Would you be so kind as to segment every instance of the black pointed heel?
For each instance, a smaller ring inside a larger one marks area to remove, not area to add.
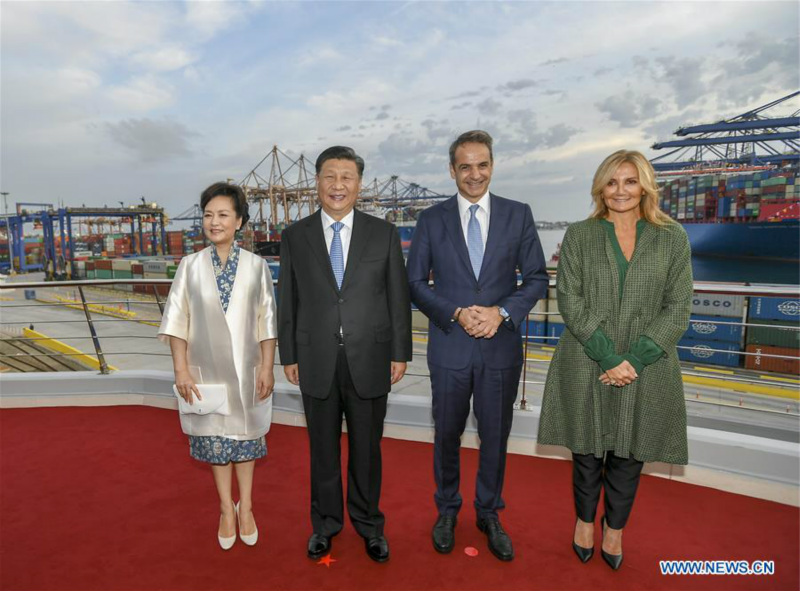
[[[582,563],[586,563],[593,557],[594,551],[594,547],[587,548],[579,545],[573,540],[572,547],[575,553],[581,561]],[[575,528],[577,529],[578,522],[581,521],[579,517],[576,520]]]
[[[623,554],[621,553],[617,555],[607,553],[601,548],[601,555],[603,559],[609,567],[616,571],[621,567],[623,560]],[[601,520],[603,531],[603,537],[604,537],[606,526],[605,515]]]
[[[594,547],[590,548],[585,548],[580,546],[573,542],[572,547],[575,553],[581,561],[582,563],[586,563],[593,557],[594,551]]]

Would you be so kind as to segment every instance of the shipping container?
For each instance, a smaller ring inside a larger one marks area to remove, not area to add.
[[[800,317],[800,299],[794,298],[772,297],[750,297],[749,318],[768,320],[793,320],[797,321]]]
[[[734,322],[738,320],[730,317],[725,317],[693,314],[691,318],[694,322],[690,321],[689,328],[684,335],[684,338],[689,338],[697,340],[705,340],[730,342],[740,344],[743,333],[743,327],[740,325],[725,324],[730,322]]]
[[[550,344],[554,344],[557,342],[557,338],[560,338],[565,328],[564,322],[558,322],[554,321],[554,317],[550,316],[548,320],[546,328],[546,333],[547,337],[551,337],[545,341]]]
[[[547,322],[545,321],[527,320],[527,338],[529,342],[541,344],[545,344],[549,341],[545,339],[546,333]],[[523,338],[526,334],[523,328]]]
[[[736,367],[740,366],[739,344],[717,341],[701,340],[684,338],[679,341],[679,347],[688,347],[678,349],[678,356],[682,361],[731,367]]]
[[[750,319],[748,322],[752,324],[757,324],[761,326],[748,326],[746,333],[746,344],[775,346],[787,348],[800,349],[800,323],[797,319],[791,320],[766,320]]]
[[[695,293],[692,299],[692,314],[715,316],[720,316],[732,318],[743,318],[744,304],[745,300],[744,296],[723,294]]]
[[[752,344],[746,347],[746,352],[757,354],[755,355],[747,355],[745,361],[745,368],[758,371],[765,371],[800,375],[800,360],[797,349]],[[764,355],[780,355],[793,357],[796,359],[788,359],[769,357]]]

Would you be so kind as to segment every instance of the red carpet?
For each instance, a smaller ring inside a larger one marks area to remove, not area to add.
[[[334,541],[330,568],[305,558],[305,545],[309,533],[307,437],[303,429],[275,425],[268,437],[269,454],[256,469],[255,512],[262,538],[254,549],[239,542],[228,553],[216,545],[217,501],[209,469],[190,458],[174,412],[144,407],[5,409],[0,414],[0,586],[3,590],[76,589],[355,589],[429,590],[530,589],[798,589],[799,515],[796,508],[645,476],[625,537],[625,561],[620,572],[612,572],[597,555],[586,565],[580,564],[570,548],[573,520],[569,463],[514,455],[509,457],[505,497],[508,507],[501,516],[516,546],[516,560],[502,564],[489,553],[484,538],[476,528],[469,500],[457,528],[457,548],[450,556],[434,553],[429,537],[434,518],[431,445],[384,439],[384,509],[392,560],[381,566],[367,559],[362,542],[349,524]],[[776,572],[770,576],[661,576],[658,559],[775,560]],[[464,450],[463,491],[471,498],[477,457],[475,450]],[[479,549],[479,556],[469,557],[462,551],[469,545]]]

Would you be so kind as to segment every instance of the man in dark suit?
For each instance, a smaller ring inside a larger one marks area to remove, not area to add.
[[[349,451],[347,505],[353,527],[365,540],[367,555],[380,563],[389,559],[389,546],[384,534],[384,516],[379,508],[381,477],[380,443],[390,387],[402,378],[412,352],[409,291],[398,233],[392,224],[353,209],[360,191],[364,162],[350,147],[334,146],[321,153],[316,162],[316,182],[321,209],[285,229],[282,234],[278,307],[279,352],[287,380],[300,387],[309,434],[311,462],[311,517],[313,532],[308,543],[307,555],[314,560],[330,552],[332,539],[344,527],[340,447],[343,413],[347,422]]]
[[[521,328],[536,301],[546,296],[548,281],[543,254],[529,206],[488,193],[493,164],[492,139],[485,131],[473,131],[462,134],[450,147],[450,172],[459,190],[456,196],[424,211],[418,219],[407,265],[413,303],[429,318],[428,364],[430,369],[435,430],[434,451],[435,500],[439,515],[432,533],[434,548],[444,554],[454,549],[456,517],[462,502],[459,492],[460,468],[459,460],[460,440],[469,414],[471,397],[478,426],[480,456],[475,501],[478,528],[487,535],[490,550],[502,561],[514,558],[512,542],[500,524],[498,511],[504,507],[502,494],[507,444],[522,365]],[[522,283],[517,285],[517,272],[521,273]],[[428,286],[432,272],[434,286]]]

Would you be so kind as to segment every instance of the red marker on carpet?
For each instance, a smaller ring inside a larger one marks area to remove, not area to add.
[[[479,552],[475,547],[467,547],[463,550],[465,554],[471,557],[475,557],[478,556]]]
[[[337,561],[337,560],[332,558],[330,554],[328,554],[320,559],[316,564],[318,565],[323,564],[328,568],[332,565],[330,564]]]

